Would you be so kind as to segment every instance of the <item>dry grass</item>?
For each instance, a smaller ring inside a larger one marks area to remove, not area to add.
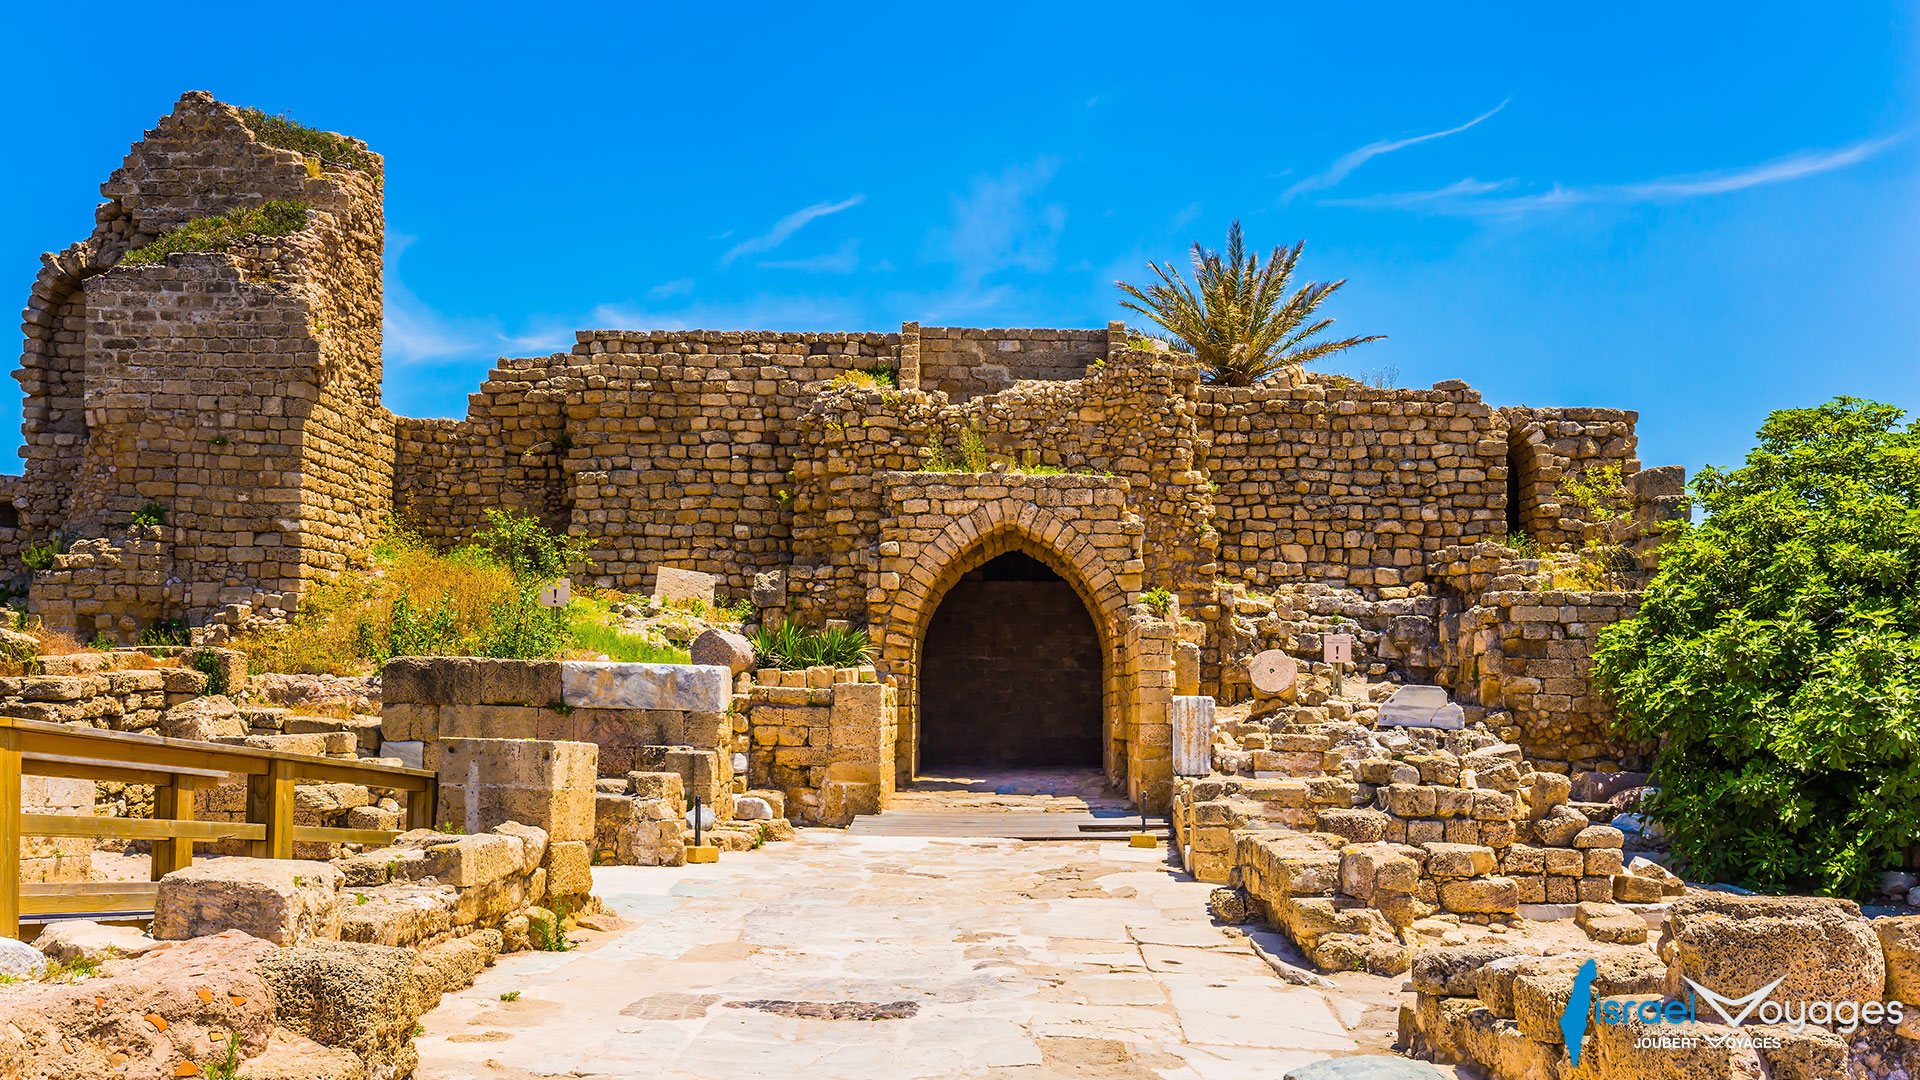
[[[246,634],[235,640],[233,646],[247,652],[254,671],[311,674],[366,675],[377,673],[380,659],[369,645],[390,640],[395,606],[403,597],[417,616],[448,615],[451,633],[448,651],[458,651],[455,642],[473,640],[491,626],[494,607],[516,595],[513,580],[506,570],[466,548],[442,556],[427,546],[400,536],[384,541],[374,552],[375,567],[372,572],[351,572],[311,590],[303,600],[301,611],[289,629]]]

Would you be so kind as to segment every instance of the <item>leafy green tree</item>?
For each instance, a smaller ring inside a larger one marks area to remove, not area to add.
[[[1267,260],[1246,251],[1239,221],[1231,225],[1225,254],[1193,244],[1190,256],[1196,280],[1192,287],[1171,264],[1148,263],[1161,282],[1142,289],[1122,281],[1115,285],[1133,300],[1123,301],[1122,306],[1147,316],[1192,349],[1211,382],[1231,386],[1250,386],[1291,366],[1303,364],[1382,337],[1377,335],[1333,341],[1312,341],[1335,321],[1331,318],[1313,319],[1319,306],[1346,282],[1309,282],[1287,295],[1304,242],[1290,249],[1276,247]]]
[[[1611,694],[1625,733],[1664,741],[1658,760],[1658,793],[1647,806],[1695,875],[1769,891],[1810,889],[1839,895],[1869,896],[1878,871],[1899,866],[1905,849],[1920,839],[1920,422],[1902,426],[1903,413],[1892,406],[1843,397],[1816,408],[1777,411],[1767,418],[1743,467],[1703,470],[1692,485],[1705,519],[1674,528],[1637,616],[1604,631],[1593,672]]]

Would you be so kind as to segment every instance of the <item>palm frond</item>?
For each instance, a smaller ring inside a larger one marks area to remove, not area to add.
[[[1381,334],[1334,341],[1312,341],[1334,323],[1332,318],[1313,319],[1318,307],[1346,282],[1310,282],[1287,294],[1305,242],[1286,248],[1277,246],[1263,263],[1258,252],[1248,253],[1239,221],[1230,226],[1225,253],[1211,250],[1196,242],[1188,253],[1194,277],[1191,286],[1177,268],[1155,262],[1147,264],[1160,282],[1141,288],[1123,281],[1115,284],[1128,298],[1121,306],[1146,316],[1191,349],[1212,383],[1247,387],[1282,371],[1370,341],[1382,340]]]

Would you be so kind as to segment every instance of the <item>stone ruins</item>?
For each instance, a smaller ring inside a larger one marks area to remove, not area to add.
[[[968,944],[966,996],[1041,972],[1024,958],[1028,942],[1087,939],[1061,971],[1186,949],[1201,991],[1239,962],[1327,995],[1288,998],[1292,1018],[1339,1005],[1334,984],[1304,966],[1384,981],[1397,1029],[1378,1042],[1499,1078],[1907,1076],[1920,1071],[1920,917],[1843,900],[1732,896],[1666,870],[1658,831],[1637,814],[1656,746],[1622,740],[1588,674],[1602,629],[1632,615],[1657,560],[1661,524],[1688,513],[1678,467],[1642,468],[1633,411],[1491,405],[1456,379],[1426,390],[1298,371],[1246,389],[1210,384],[1190,357],[1110,323],[1101,329],[979,329],[903,323],[896,331],[582,331],[569,352],[499,361],[458,419],[406,419],[382,407],[382,158],[356,139],[308,132],[331,150],[296,149],[259,115],[189,92],[104,183],[86,240],[45,258],[24,311],[24,475],[0,477],[0,558],[35,567],[11,587],[44,626],[100,649],[38,656],[38,638],[0,631],[0,791],[23,772],[23,738],[159,747],[156,770],[41,753],[17,794],[42,829],[119,820],[104,836],[152,839],[145,848],[26,836],[0,852],[1,921],[21,923],[21,884],[104,886],[95,863],[150,860],[148,930],[50,921],[33,946],[0,939],[0,974],[44,981],[0,997],[0,1074],[398,1078],[427,1069],[420,1018],[506,952],[567,952],[572,932],[615,933],[625,924],[594,894],[596,866],[707,868],[775,840],[803,864],[740,918],[793,919],[826,892],[865,966],[894,931],[841,893],[860,821],[933,789],[905,790],[964,770],[1098,770],[1124,827],[1164,815],[1172,850],[1130,869],[1126,927],[1077,931],[1067,913],[954,938]],[[716,599],[759,624],[865,632],[872,660],[849,667],[760,667],[740,627],[700,624],[687,665],[399,656],[375,678],[248,673],[239,632],[285,624],[314,585],[349,569],[394,514],[430,540],[470,536],[490,508],[516,509],[591,545],[576,586],[652,595],[702,619]],[[1731,998],[1779,976],[1796,996],[1875,1008],[1885,1022],[1856,1033],[1800,1025],[1770,1044],[1733,1048],[1675,1008],[1705,979]],[[1026,848],[950,853],[976,911],[1099,895],[1100,860],[1059,867]],[[1293,1043],[1232,1042],[1267,1020],[1172,995],[1223,1047],[1362,1047],[1367,1007]],[[162,256],[144,250],[196,221],[294,204],[294,224]],[[923,924],[945,875],[894,848],[861,874],[917,874],[891,886],[888,925]],[[754,998],[725,1004],[820,1023],[844,1016],[903,1024],[918,1002]],[[737,985],[665,989],[615,1009],[604,1026],[696,1020]],[[702,938],[686,969],[647,954],[631,980],[703,979],[755,949]],[[1185,923],[1136,927],[1149,897],[1198,888]],[[609,978],[557,975],[572,1003],[598,1009]],[[1920,905],[1920,879],[1889,871],[1887,894]],[[855,824],[843,848],[794,826]],[[141,644],[156,628],[191,631],[186,646]],[[1593,1030],[1570,1030],[1579,994],[1595,1003]],[[1685,1055],[1648,1050],[1660,1037],[1699,1037]],[[1035,864],[1011,884],[988,856]]]
[[[92,236],[45,260],[24,311],[25,475],[0,479],[0,558],[59,533],[71,547],[25,583],[29,609],[51,627],[128,642],[159,620],[180,619],[214,642],[225,628],[294,611],[309,583],[338,571],[397,506],[438,539],[467,534],[488,505],[518,508],[593,541],[591,584],[643,592],[673,569],[712,574],[723,597],[752,600],[762,619],[865,627],[877,644],[875,667],[899,697],[888,753],[833,778],[854,806],[871,806],[926,759],[1098,765],[1147,810],[1165,811],[1172,792],[1170,707],[1175,696],[1209,694],[1225,706],[1252,698],[1245,661],[1271,647],[1311,659],[1333,627],[1352,635],[1354,679],[1443,685],[1466,711],[1554,770],[1637,765],[1639,749],[1606,740],[1607,714],[1583,677],[1595,632],[1633,609],[1633,593],[1527,591],[1529,565],[1497,542],[1521,530],[1543,545],[1579,540],[1589,528],[1559,497],[1562,480],[1612,465],[1630,491],[1629,542],[1682,506],[1679,469],[1641,469],[1630,410],[1491,406],[1458,380],[1412,391],[1307,375],[1246,389],[1207,385],[1189,359],[1130,340],[1124,329],[980,329],[905,325],[887,332],[582,331],[570,352],[499,362],[458,420],[397,418],[381,406],[381,157],[356,142],[355,166],[267,144],[240,110],[191,92],[139,142],[105,184]],[[305,228],[135,266],[121,258],[186,222],[270,201],[305,204]],[[821,791],[835,751],[807,739],[766,771],[815,770],[805,788]]]

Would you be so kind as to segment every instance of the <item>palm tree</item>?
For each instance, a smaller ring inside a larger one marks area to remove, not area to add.
[[[1289,368],[1362,344],[1382,339],[1381,335],[1315,342],[1310,341],[1334,322],[1330,317],[1309,323],[1320,304],[1346,282],[1310,282],[1285,296],[1304,242],[1291,249],[1277,248],[1263,265],[1257,253],[1246,254],[1239,221],[1231,225],[1225,256],[1194,243],[1191,253],[1197,291],[1169,264],[1148,263],[1162,281],[1143,290],[1123,281],[1115,284],[1134,300],[1122,302],[1122,306],[1147,316],[1192,348],[1210,382],[1231,386],[1249,386]]]

